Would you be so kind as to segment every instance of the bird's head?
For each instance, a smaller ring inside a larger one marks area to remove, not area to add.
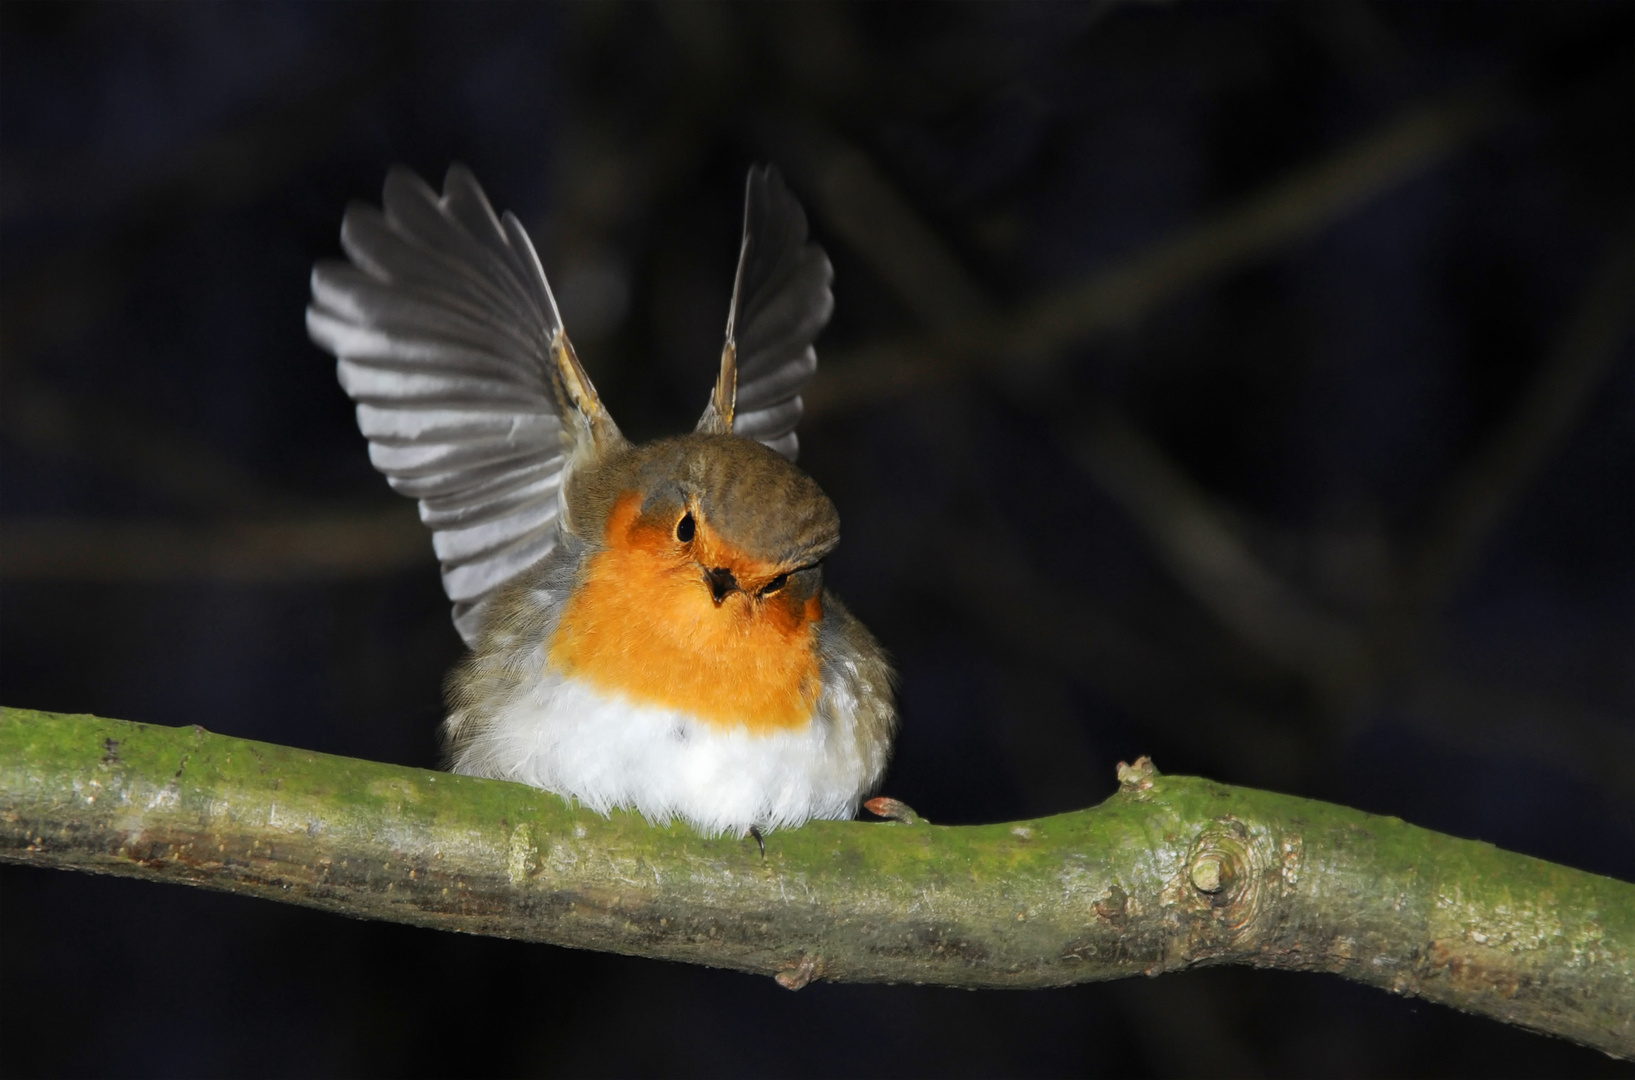
[[[609,553],[620,552],[627,570],[642,567],[639,576],[673,602],[700,613],[713,609],[735,618],[766,616],[792,627],[821,617],[821,562],[839,543],[839,517],[834,505],[812,478],[767,446],[743,437],[696,433],[632,448],[573,475],[567,494],[570,518],[583,539]]]

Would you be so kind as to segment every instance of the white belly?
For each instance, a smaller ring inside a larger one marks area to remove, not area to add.
[[[752,825],[764,830],[798,825],[810,819],[849,819],[883,767],[882,756],[860,745],[855,724],[856,703],[841,694],[826,693],[819,716],[800,730],[753,734],[746,728],[722,729],[678,711],[638,704],[548,671],[495,712],[453,762],[454,772],[521,782],[562,794],[604,814],[616,807],[634,809],[658,824],[678,817],[708,835],[745,834]]]

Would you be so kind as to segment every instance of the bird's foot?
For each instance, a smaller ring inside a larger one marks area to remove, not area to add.
[[[759,827],[751,825],[748,831],[749,835],[754,838],[759,848],[760,855],[764,860],[766,853],[764,837]]]
[[[881,796],[867,800],[863,805],[868,811],[876,816],[906,824],[930,824],[904,802],[890,797]]]

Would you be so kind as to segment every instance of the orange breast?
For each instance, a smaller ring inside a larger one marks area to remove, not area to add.
[[[696,561],[678,550],[671,521],[646,521],[639,515],[640,495],[632,491],[620,497],[608,522],[605,550],[591,558],[583,584],[566,606],[549,648],[549,662],[561,671],[641,703],[682,710],[722,728],[743,725],[760,734],[809,724],[820,691],[814,632],[823,612],[818,595],[803,601],[779,592],[760,600],[745,592],[730,593],[718,607]],[[708,550],[711,566],[727,566],[746,584],[770,580],[780,569],[746,557],[699,522],[695,549]]]

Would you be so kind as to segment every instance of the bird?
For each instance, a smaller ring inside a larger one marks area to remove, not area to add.
[[[397,492],[417,500],[438,557],[456,628],[470,650],[449,675],[445,766],[457,773],[526,783],[597,811],[635,810],[657,825],[682,820],[707,837],[753,835],[765,855],[764,833],[818,819],[850,819],[882,779],[898,725],[893,670],[879,642],[824,585],[824,563],[840,541],[838,510],[816,482],[796,465],[803,390],[817,369],[814,341],[833,311],[832,264],[809,238],[806,214],[774,166],[751,167],[746,183],[743,229],[717,377],[694,431],[637,445],[623,437],[574,350],[535,248],[515,214],[497,215],[471,170],[456,162],[447,171],[441,194],[405,166],[388,170],[381,208],[355,201],[344,211],[340,241],[347,258],[315,263],[306,322],[311,339],[334,357],[373,463]]]

